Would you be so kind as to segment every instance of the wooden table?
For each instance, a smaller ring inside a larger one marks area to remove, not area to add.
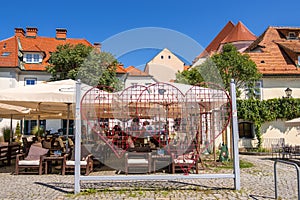
[[[48,169],[48,163],[51,168],[52,166],[52,162],[55,161],[60,161],[61,163],[61,173],[62,175],[63,163],[64,157],[62,156],[46,156],[48,157],[44,157],[43,160],[45,163],[45,174],[49,174],[48,173],[50,169]]]

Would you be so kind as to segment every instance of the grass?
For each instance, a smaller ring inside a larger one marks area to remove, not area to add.
[[[246,168],[250,168],[254,166],[254,164],[250,162],[244,160],[240,160],[240,167],[241,169]],[[232,169],[233,167],[233,161],[229,161],[227,162],[223,162],[222,165],[218,166],[218,168],[225,169]]]

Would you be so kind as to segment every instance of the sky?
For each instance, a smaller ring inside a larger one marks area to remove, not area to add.
[[[293,0],[286,2],[275,0],[257,0],[247,1],[235,0],[219,1],[183,0],[98,0],[75,1],[61,0],[42,1],[33,0],[27,2],[15,0],[17,1],[1,1],[2,10],[0,14],[0,41],[13,36],[15,28],[37,27],[39,36],[55,37],[55,28],[67,28],[67,38],[86,38],[90,43],[98,42],[102,43],[104,51],[108,51],[114,54],[125,67],[132,65],[142,69],[146,63],[150,60],[163,48],[168,48],[188,64],[204,49],[230,20],[235,24],[240,21],[253,33],[257,36],[261,35],[268,26],[291,26],[300,27],[299,1]]]

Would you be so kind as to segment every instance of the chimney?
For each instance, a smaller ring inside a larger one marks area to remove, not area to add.
[[[93,45],[96,50],[96,51],[100,53],[101,51],[101,45],[102,47],[101,43],[97,42],[95,42],[94,45]]]
[[[19,36],[25,36],[25,32],[23,28],[15,28],[15,36],[21,37]]]
[[[66,38],[67,33],[67,29],[61,28],[57,28],[56,31],[56,39],[59,40],[65,40]]]
[[[26,27],[26,37],[28,37],[35,38],[37,35],[38,29],[35,27]]]

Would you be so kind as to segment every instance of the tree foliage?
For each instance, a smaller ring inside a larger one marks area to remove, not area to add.
[[[115,57],[111,53],[105,52],[99,52],[91,46],[87,46],[82,44],[73,45],[69,44],[59,45],[56,51],[52,53],[49,61],[50,65],[47,70],[52,76],[51,80],[76,79],[81,79],[81,81],[85,83],[93,86],[101,84],[109,86],[117,89],[121,89],[121,83],[116,76],[116,67],[118,63]]]
[[[184,71],[176,75],[176,82],[183,82],[183,79],[187,83],[199,83],[202,81],[215,83],[221,85],[223,83],[225,88],[229,91],[230,83],[231,79],[235,79],[236,87],[239,90],[243,88],[249,88],[252,92],[256,82],[261,78],[261,74],[257,71],[256,65],[250,58],[248,54],[242,54],[237,51],[236,47],[231,44],[225,44],[223,47],[222,52],[218,54],[214,54],[212,57],[201,64],[187,71]],[[237,93],[240,94],[240,92]]]

